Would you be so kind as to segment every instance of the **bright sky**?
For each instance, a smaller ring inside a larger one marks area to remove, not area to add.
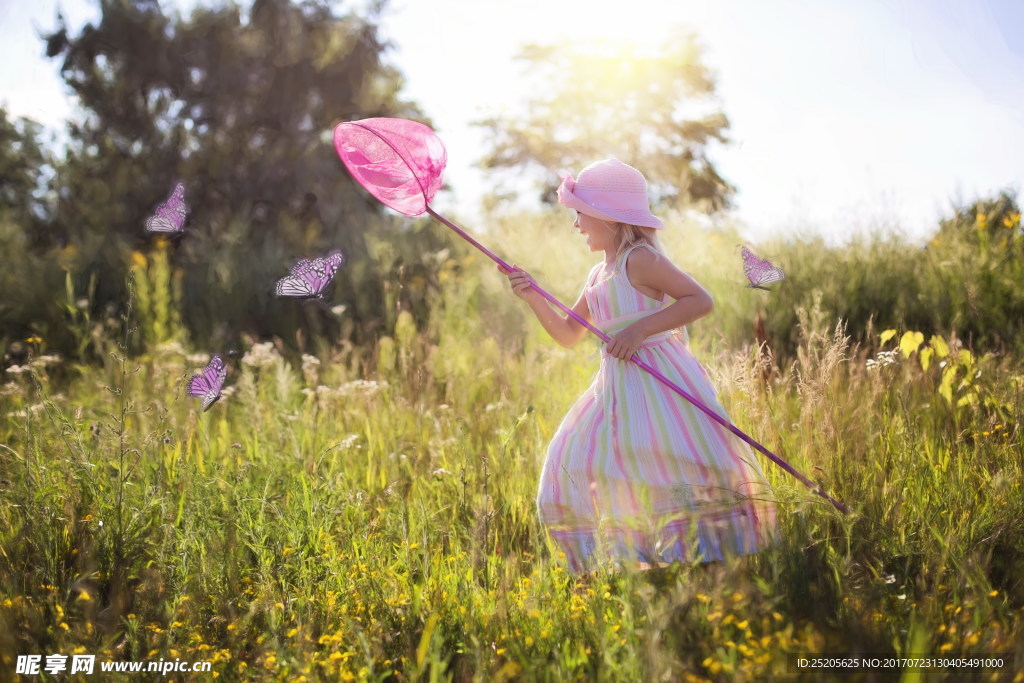
[[[461,215],[473,216],[487,181],[473,166],[484,146],[483,132],[469,124],[523,95],[521,69],[513,58],[521,44],[575,38],[657,42],[679,23],[693,28],[706,49],[705,62],[716,72],[720,102],[731,123],[732,145],[713,151],[721,173],[739,188],[736,217],[754,241],[796,228],[838,239],[882,222],[917,238],[928,234],[953,199],[969,200],[1005,188],[1024,191],[1024,3],[1014,0],[655,0],[632,0],[628,3],[570,0],[392,0],[382,27],[395,46],[390,59],[407,77],[407,96],[421,104],[449,149],[447,180],[455,192],[436,201],[440,210],[457,207]],[[35,29],[53,26],[57,0],[0,0],[0,59],[7,67],[0,74],[0,98],[14,113],[31,116],[56,129],[70,109],[56,75],[57,64],[45,61]],[[71,27],[98,16],[95,9],[83,0],[61,2]],[[192,5],[189,0],[164,6]]]

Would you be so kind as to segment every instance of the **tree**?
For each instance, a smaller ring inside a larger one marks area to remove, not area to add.
[[[47,169],[51,161],[41,139],[42,133],[40,126],[32,120],[10,118],[6,109],[0,106],[0,214],[9,221],[25,226],[33,241],[42,240],[46,215],[43,199],[47,184]]]
[[[735,188],[722,178],[706,154],[711,141],[726,142],[727,119],[714,102],[714,83],[692,33],[672,37],[654,55],[634,46],[591,44],[528,45],[520,54],[533,78],[531,92],[537,93],[523,104],[521,110],[496,115],[479,122],[489,132],[492,148],[479,165],[487,169],[539,170],[543,201],[552,202],[560,171],[578,170],[588,163],[613,155],[645,172],[656,202],[685,203],[716,211],[728,207]]]
[[[290,337],[297,323],[318,330],[332,317],[303,314],[268,295],[274,279],[285,274],[293,259],[340,247],[357,263],[365,253],[364,230],[389,222],[377,203],[356,187],[337,159],[329,137],[339,121],[374,116],[419,117],[418,107],[399,98],[402,76],[384,61],[387,46],[378,35],[373,16],[337,15],[328,2],[256,0],[248,12],[234,4],[196,8],[189,18],[165,15],[156,0],[100,0],[101,20],[71,37],[62,22],[47,39],[47,54],[62,58],[61,75],[82,104],[82,114],[68,124],[71,142],[61,170],[56,224],[63,238],[77,247],[79,279],[99,275],[98,299],[123,301],[128,251],[145,249],[144,219],[179,179],[186,183],[192,223],[173,256],[186,324],[203,340],[236,336],[241,332]],[[366,282],[349,282],[348,319],[381,316],[380,274],[364,267],[355,269]]]

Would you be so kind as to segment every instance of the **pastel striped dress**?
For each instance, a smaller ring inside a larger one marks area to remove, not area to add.
[[[757,552],[771,542],[775,532],[775,507],[769,487],[750,447],[635,363],[616,359],[603,350],[601,364],[592,384],[570,409],[550,443],[542,471],[537,502],[540,519],[565,554],[571,570],[582,573],[605,561],[622,566],[699,560],[708,561]],[[627,279],[625,264],[631,249],[620,258],[613,274],[599,277],[601,263],[590,271],[584,293],[595,325],[610,336],[665,305],[636,290]],[[703,368],[690,353],[684,332],[664,332],[648,338],[637,352],[640,358],[723,417],[728,418]]]

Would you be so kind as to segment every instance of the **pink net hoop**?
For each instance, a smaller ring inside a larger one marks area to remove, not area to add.
[[[442,177],[447,158],[444,145],[431,128],[421,123],[403,119],[378,117],[338,124],[334,132],[334,146],[340,158],[354,179],[377,199],[393,210],[409,216],[416,216],[425,212],[429,203],[442,185]]]

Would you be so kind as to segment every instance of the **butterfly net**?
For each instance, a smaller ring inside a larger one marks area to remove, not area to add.
[[[389,118],[370,118],[357,121],[338,124],[334,132],[334,144],[338,155],[356,181],[380,201],[397,212],[411,216],[421,215],[442,185],[442,176],[446,161],[446,151],[441,141],[430,128],[423,124],[409,120]]]

